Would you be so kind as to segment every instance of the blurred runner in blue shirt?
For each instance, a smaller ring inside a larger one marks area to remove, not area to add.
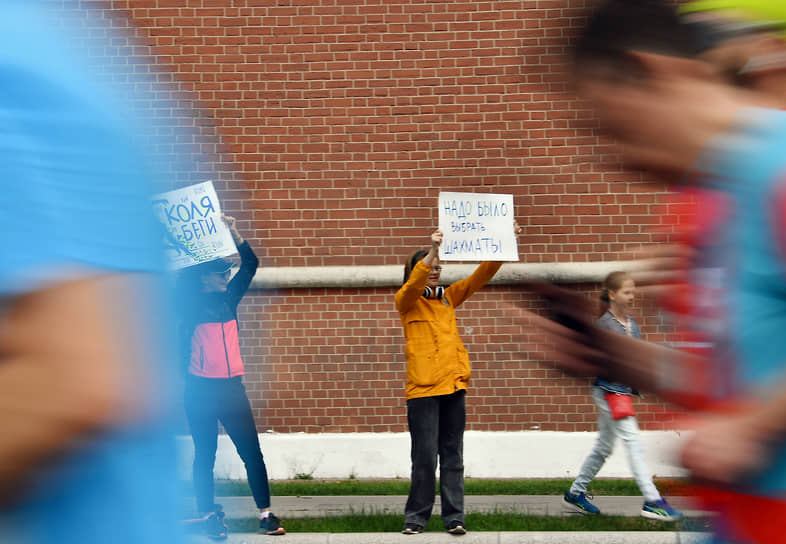
[[[0,541],[16,543],[175,543],[180,542],[174,448],[168,404],[173,400],[161,337],[169,333],[165,310],[156,306],[163,300],[156,232],[149,203],[154,175],[141,145],[142,126],[125,111],[127,102],[101,82],[123,63],[111,58],[91,60],[83,56],[88,30],[69,25],[61,3],[34,0],[4,1],[0,26],[0,163],[3,173],[3,203],[0,219],[0,409],[3,419],[0,447]],[[91,34],[91,45],[112,37],[105,28],[103,34]]]

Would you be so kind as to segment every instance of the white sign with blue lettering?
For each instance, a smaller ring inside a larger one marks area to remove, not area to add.
[[[439,257],[441,261],[519,261],[516,235],[514,231],[514,218],[513,195],[507,194],[488,194],[441,192],[439,196],[439,227],[443,233],[443,241],[440,248]]]
[[[179,269],[234,254],[237,250],[230,232],[221,218],[220,202],[211,180],[179,189],[155,195],[152,202],[155,215],[162,225],[164,242],[168,265],[172,269]]]

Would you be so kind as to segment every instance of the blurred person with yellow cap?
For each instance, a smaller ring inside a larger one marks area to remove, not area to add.
[[[662,180],[675,186],[685,179],[712,190],[713,215],[693,250],[688,280],[704,289],[697,293],[678,292],[679,303],[689,308],[693,328],[703,333],[700,352],[681,350],[612,333],[594,326],[589,302],[578,293],[547,284],[533,285],[549,302],[551,319],[521,313],[544,330],[558,366],[576,375],[599,376],[653,392],[696,413],[695,432],[685,443],[681,459],[696,483],[702,484],[702,495],[720,515],[714,518],[715,544],[783,543],[786,532],[786,336],[786,156],[782,152],[786,139],[786,113],[772,108],[772,99],[761,92],[728,83],[711,64],[697,56],[707,50],[705,36],[676,15],[671,2],[654,0],[608,0],[592,14],[574,49],[573,78],[578,95],[592,106],[603,132],[620,142],[628,165],[663,175]]]
[[[773,100],[773,108],[786,109],[786,3],[778,1],[758,0],[697,0],[680,6],[681,19],[692,27],[699,37],[702,49],[701,57],[717,67],[721,75],[735,83],[764,93]]]

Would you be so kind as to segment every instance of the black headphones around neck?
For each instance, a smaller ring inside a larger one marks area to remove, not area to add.
[[[446,289],[442,286],[438,286],[434,289],[426,285],[423,296],[427,298],[432,298],[442,299]]]

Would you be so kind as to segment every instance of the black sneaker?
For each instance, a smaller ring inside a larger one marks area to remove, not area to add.
[[[454,520],[449,523],[447,530],[448,533],[454,535],[463,535],[467,533],[467,531],[462,521]]]
[[[409,535],[418,534],[423,532],[423,527],[420,525],[412,523],[406,523],[402,531],[401,530],[402,534]]]
[[[218,541],[227,539],[227,533],[228,529],[224,521],[225,517],[225,514],[220,505],[216,505],[216,511],[208,515],[204,520],[204,532],[210,539]]]
[[[280,520],[272,512],[264,518],[260,519],[259,528],[259,534],[264,534],[270,536],[283,535],[287,533],[281,525]]]

